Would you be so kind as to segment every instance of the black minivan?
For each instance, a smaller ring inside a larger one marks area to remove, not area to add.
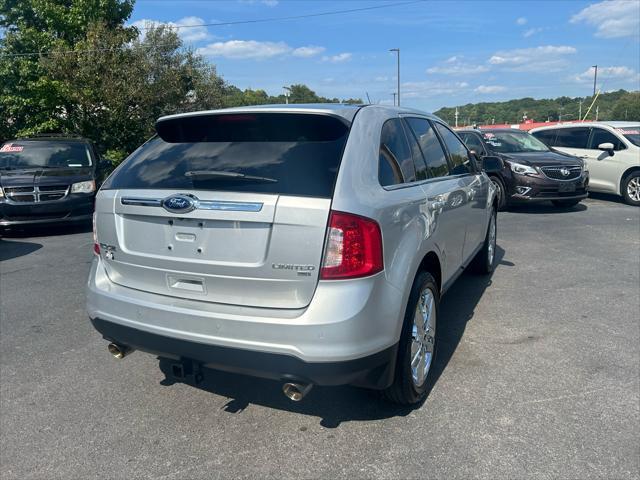
[[[69,136],[44,135],[7,141],[0,148],[0,228],[33,224],[88,221],[92,216],[97,182],[103,175],[106,163],[100,161],[94,145],[87,139]]]
[[[527,132],[514,129],[464,129],[456,131],[470,150],[474,151],[482,161],[492,160],[502,165],[500,171],[493,171],[488,174],[496,189],[500,208],[504,208],[511,204],[550,201],[558,208],[567,208],[575,205],[588,196],[589,173],[583,160],[574,156],[553,150]]]

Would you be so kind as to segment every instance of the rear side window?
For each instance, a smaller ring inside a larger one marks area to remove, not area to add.
[[[411,130],[410,127],[404,124],[406,135],[408,140],[412,155],[413,162],[416,174],[416,180],[420,181],[424,180],[428,178],[427,170],[427,166],[424,159],[422,154],[421,149],[415,136]]]
[[[588,144],[590,129],[585,127],[579,128],[568,128],[558,129],[556,139],[553,146],[560,147],[571,148],[586,149]]]
[[[416,181],[416,174],[413,162],[411,151],[400,119],[390,119],[385,122],[382,128],[379,155],[379,181],[382,186],[387,186],[402,183],[408,183]]]
[[[308,196],[331,198],[344,147],[348,136],[349,126],[340,119],[326,115],[267,113],[242,113],[195,116],[171,119],[157,124],[156,128],[159,134],[136,151],[115,171],[103,186],[104,189],[147,189],[214,190]]]
[[[449,153],[449,157],[451,162],[451,166],[450,175],[457,175],[471,173],[473,169],[468,151],[464,144],[456,136],[453,132],[439,123],[435,123],[436,127],[444,142]]]
[[[478,155],[484,155],[484,147],[478,135],[471,133],[461,132],[459,135],[470,150],[474,150]]]
[[[446,176],[450,173],[445,153],[439,140],[432,126],[428,120],[420,118],[407,118],[406,121],[415,135],[421,148],[425,160],[427,165],[429,176],[432,178]]]
[[[541,131],[532,133],[533,136],[545,144],[550,147],[554,146],[557,132],[557,130],[545,130]]]
[[[605,143],[612,143],[616,151],[622,150],[626,148],[623,142],[615,135],[607,130],[600,128],[593,128],[592,130],[589,148],[592,149],[598,149],[598,145]]]

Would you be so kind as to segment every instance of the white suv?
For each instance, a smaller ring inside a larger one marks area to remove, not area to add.
[[[589,190],[593,191],[621,195],[628,204],[640,207],[640,122],[609,121],[611,122],[588,122],[567,124],[536,128],[530,132],[537,138],[555,149],[584,159],[590,172]]]

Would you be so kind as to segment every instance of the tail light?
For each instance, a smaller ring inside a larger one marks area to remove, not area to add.
[[[344,279],[370,276],[383,270],[384,266],[383,259],[382,238],[380,228],[377,222],[367,218],[347,213],[332,211],[330,214],[328,235],[320,277],[324,280]]]
[[[99,255],[100,255],[100,247],[97,238],[96,217],[97,213],[95,212],[94,211],[93,218],[93,248],[94,254]]]

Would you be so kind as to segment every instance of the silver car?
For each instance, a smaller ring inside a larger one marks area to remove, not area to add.
[[[457,135],[441,119],[418,111],[375,105],[288,105],[239,108],[160,117],[156,125],[157,135],[134,152],[104,183],[96,198],[94,259],[88,283],[88,313],[95,328],[109,341],[109,352],[119,359],[136,349],[158,355],[163,372],[182,381],[198,383],[209,368],[277,379],[290,399],[299,401],[313,385],[351,384],[381,390],[393,401],[408,404],[420,402],[426,395],[437,345],[438,304],[441,296],[471,262],[484,274],[493,270],[496,240],[496,202],[492,184]]]

